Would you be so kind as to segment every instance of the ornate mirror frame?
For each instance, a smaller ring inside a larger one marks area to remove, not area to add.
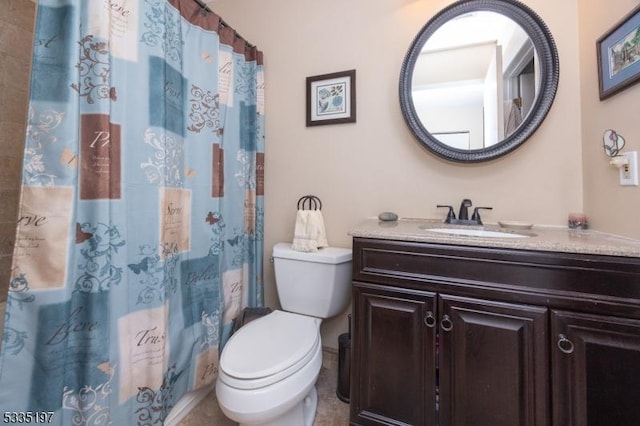
[[[516,0],[461,0],[443,9],[427,22],[412,42],[403,62],[399,80],[400,103],[403,115],[409,127],[420,143],[437,156],[454,162],[473,163],[489,161],[505,155],[522,145],[537,129],[544,120],[552,105],[557,89],[559,77],[559,61],[556,45],[550,32],[543,20],[530,8]],[[540,63],[540,88],[530,112],[515,131],[504,139],[489,147],[479,149],[465,150],[454,148],[444,144],[434,137],[424,126],[419,118],[414,105],[412,93],[412,83],[414,67],[423,47],[429,38],[443,25],[450,20],[461,15],[477,11],[490,11],[504,15],[520,25],[530,38]]]

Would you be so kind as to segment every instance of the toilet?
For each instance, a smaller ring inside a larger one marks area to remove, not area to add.
[[[220,357],[218,378],[216,384],[216,394],[219,405],[226,416],[242,425],[281,426],[311,426],[316,413],[317,397],[315,385],[322,363],[322,344],[320,334],[321,321],[341,313],[347,306],[350,300],[352,264],[352,250],[344,248],[328,247],[310,253],[294,251],[289,243],[277,243],[273,249],[273,257],[277,290],[282,310],[276,310],[247,324],[234,333],[225,346]]]

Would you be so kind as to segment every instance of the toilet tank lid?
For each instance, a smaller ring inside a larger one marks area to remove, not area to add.
[[[298,260],[321,263],[338,264],[348,262],[352,260],[352,250],[348,248],[330,247],[321,248],[316,252],[303,252],[292,249],[292,243],[277,243],[273,249],[273,257],[287,259]]]

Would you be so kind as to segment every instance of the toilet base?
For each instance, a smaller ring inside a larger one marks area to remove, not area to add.
[[[317,391],[315,386],[312,386],[311,390],[303,400],[281,416],[267,423],[253,424],[240,423],[239,426],[311,426],[315,417],[318,401]]]

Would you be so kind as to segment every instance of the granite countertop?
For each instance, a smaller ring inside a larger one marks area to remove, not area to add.
[[[349,231],[349,235],[355,237],[400,240],[404,241],[438,243],[473,246],[574,253],[634,257],[640,258],[640,240],[633,239],[594,230],[575,230],[559,226],[535,226],[528,230],[503,229],[498,225],[488,224],[481,226],[447,225],[440,220],[403,218],[390,222],[383,222],[374,217],[365,220]],[[511,238],[459,235],[429,231],[428,228],[474,229],[512,233],[528,235],[528,238]]]

